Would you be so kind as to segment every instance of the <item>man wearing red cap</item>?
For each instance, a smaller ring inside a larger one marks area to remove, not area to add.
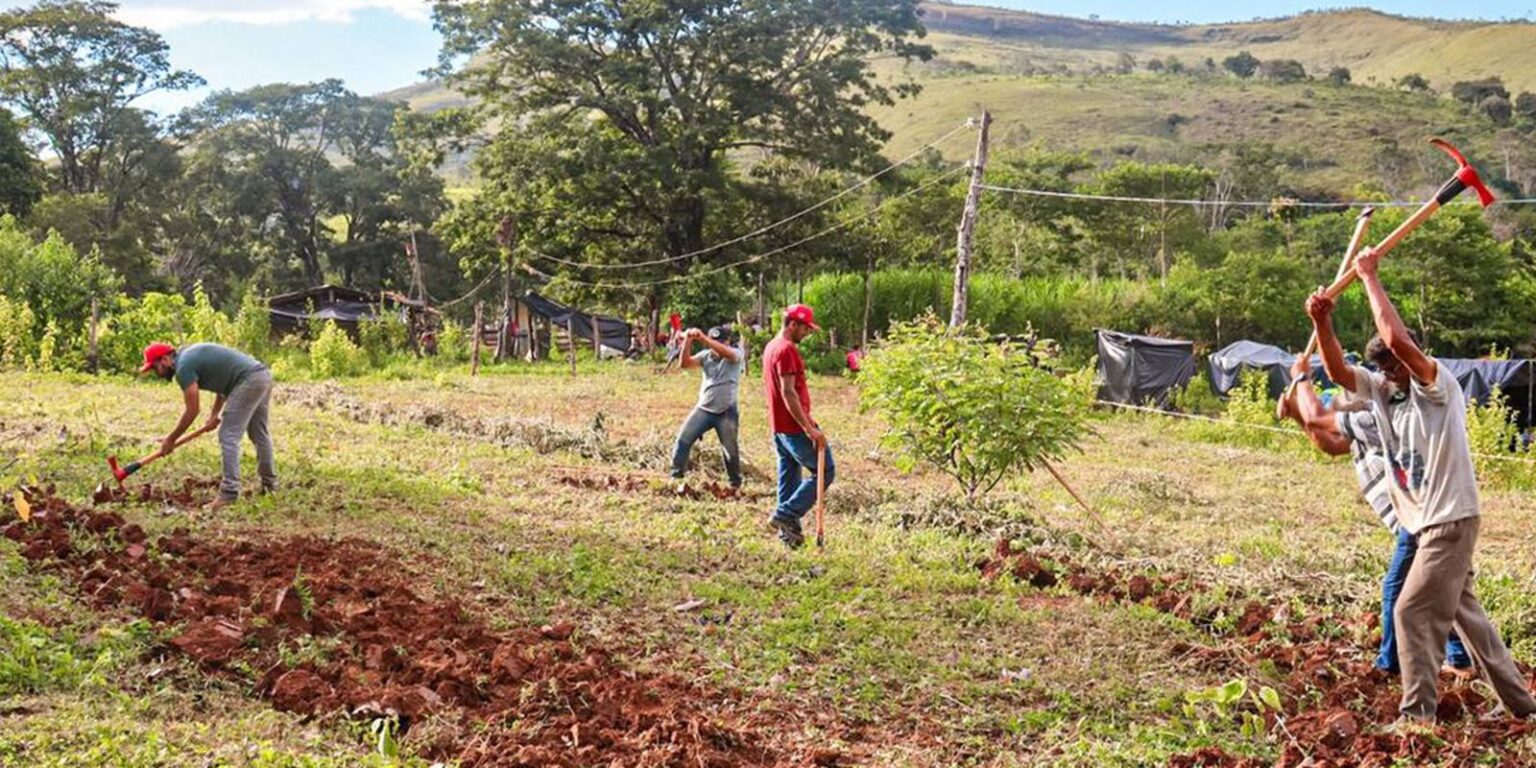
[[[806,380],[806,368],[797,344],[817,330],[812,309],[800,303],[786,308],[782,331],[766,345],[763,354],[763,372],[778,463],[777,505],[770,522],[781,540],[792,549],[801,547],[804,541],[801,520],[816,504],[818,453],[825,452],[825,486],[831,486],[835,475],[833,459],[825,436],[811,416],[811,403]],[[802,470],[810,474],[802,478]]]
[[[255,447],[262,490],[267,493],[276,489],[273,447],[268,427],[269,403],[273,382],[270,371],[258,361],[246,354],[218,344],[198,343],[179,350],[167,344],[155,343],[145,349],[141,374],[151,371],[163,379],[176,381],[183,391],[184,411],[175,428],[163,440],[161,448],[163,456],[172,453],[178,440],[200,413],[201,392],[208,391],[216,394],[207,426],[217,427],[222,457],[222,479],[219,498],[210,505],[211,510],[227,506],[238,499],[241,490],[239,461],[241,435],[248,434]]]

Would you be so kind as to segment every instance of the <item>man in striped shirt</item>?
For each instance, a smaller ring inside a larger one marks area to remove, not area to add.
[[[1391,498],[1389,480],[1390,464],[1378,423],[1378,415],[1373,405],[1359,401],[1342,406],[1336,399],[1332,410],[1324,406],[1313,389],[1309,360],[1299,360],[1292,371],[1294,384],[1283,397],[1281,413],[1301,425],[1315,446],[1328,455],[1350,455],[1362,495],[1381,521],[1394,534],[1396,545],[1383,582],[1382,595],[1382,638],[1375,667],[1391,674],[1400,674],[1393,611],[1417,552],[1417,539],[1399,524]],[[1463,679],[1472,676],[1473,661],[1454,630],[1446,641],[1447,670]]]

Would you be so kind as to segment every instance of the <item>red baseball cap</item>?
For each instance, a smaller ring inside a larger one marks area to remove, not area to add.
[[[149,371],[159,359],[175,352],[175,347],[168,344],[156,342],[149,345],[144,349],[143,356],[144,362],[139,370],[139,374]]]
[[[803,323],[810,326],[814,330],[820,330],[820,326],[815,323],[813,310],[809,306],[802,304],[795,304],[790,306],[785,310],[784,317],[786,322],[791,321],[795,321]]]

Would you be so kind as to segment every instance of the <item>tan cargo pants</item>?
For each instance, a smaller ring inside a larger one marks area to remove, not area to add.
[[[1472,561],[1481,519],[1474,517],[1423,529],[1418,536],[1418,552],[1408,574],[1394,612],[1403,695],[1399,711],[1406,717],[1432,721],[1437,713],[1439,671],[1444,660],[1445,638],[1453,627],[1463,641],[1480,674],[1489,682],[1508,711],[1519,718],[1536,713],[1536,702],[1497,631],[1475,597]]]

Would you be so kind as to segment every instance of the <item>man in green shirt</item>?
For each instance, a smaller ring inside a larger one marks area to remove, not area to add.
[[[268,427],[270,397],[273,383],[270,371],[251,356],[221,345],[209,343],[193,344],[179,350],[167,344],[155,343],[146,347],[140,373],[152,371],[163,379],[174,379],[184,392],[184,411],[175,428],[164,438],[161,448],[163,455],[172,454],[178,440],[199,414],[202,391],[213,392],[216,396],[206,426],[211,429],[217,427],[221,450],[223,475],[218,499],[208,506],[212,509],[222,508],[237,500],[241,491],[239,459],[241,434],[248,434],[255,447],[262,490],[267,493],[276,489],[273,447]]]

